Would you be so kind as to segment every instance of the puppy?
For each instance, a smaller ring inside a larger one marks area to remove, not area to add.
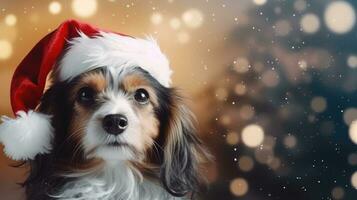
[[[32,135],[33,144],[44,148],[30,155],[33,147],[29,148],[27,157],[12,153],[9,134],[6,128],[10,127],[11,119],[6,119],[0,132],[5,147],[5,151],[10,157],[25,161],[30,167],[29,175],[23,185],[26,189],[27,199],[36,200],[61,199],[72,200],[136,200],[143,199],[162,200],[191,198],[198,192],[203,179],[199,169],[199,163],[205,160],[208,154],[197,136],[194,125],[195,119],[177,90],[167,85],[156,71],[141,62],[154,54],[142,57],[146,45],[156,45],[155,41],[130,38],[131,37],[110,33],[99,32],[90,37],[76,28],[76,36],[67,40],[68,44],[60,55],[46,79],[46,89],[34,111],[29,111],[27,115],[43,115],[50,119],[48,123],[36,121],[32,124],[45,124],[44,132],[52,132],[46,139],[49,143],[37,145],[37,139]],[[123,47],[123,38],[126,45],[134,48],[123,53],[120,49],[111,47]],[[25,114],[18,113],[23,119]],[[153,60],[161,58],[154,56]]]

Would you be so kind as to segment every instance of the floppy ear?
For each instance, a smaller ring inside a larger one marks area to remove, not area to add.
[[[161,176],[165,189],[171,194],[175,196],[184,196],[189,193],[193,193],[197,192],[200,184],[200,174],[198,168],[198,163],[208,155],[202,145],[202,143],[196,134],[196,131],[194,126],[195,118],[192,113],[184,103],[182,98],[174,91],[173,92],[170,108],[170,112],[168,122],[164,152],[164,161],[161,168]]]

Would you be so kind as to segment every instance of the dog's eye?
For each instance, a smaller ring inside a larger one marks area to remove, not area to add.
[[[149,100],[149,94],[146,90],[141,88],[141,89],[136,90],[134,97],[137,102],[141,104],[146,104]]]
[[[94,90],[88,87],[84,87],[82,88],[78,91],[77,97],[77,101],[82,104],[89,105],[95,102],[94,101],[95,94]]]

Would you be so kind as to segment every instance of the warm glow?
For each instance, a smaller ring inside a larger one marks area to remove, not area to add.
[[[343,199],[344,195],[344,193],[345,193],[343,188],[341,187],[335,187],[331,192],[332,197],[334,200],[338,200]]]
[[[73,0],[72,5],[72,9],[75,14],[76,15],[83,18],[87,18],[93,16],[97,11],[97,1],[95,0]]]
[[[180,28],[181,24],[181,23],[180,19],[176,18],[174,18],[170,20],[170,25],[172,29],[176,30]]]
[[[230,185],[230,189],[231,193],[235,195],[236,196],[241,196],[245,195],[248,191],[249,187],[247,181],[245,179],[241,178],[237,178],[232,181],[231,181]]]
[[[320,21],[318,17],[314,14],[307,14],[303,16],[300,22],[300,26],[301,26],[303,32],[310,34],[316,33],[319,30],[320,26]]]
[[[239,159],[238,164],[238,165],[240,169],[241,170],[245,172],[251,171],[252,170],[254,166],[254,162],[252,158],[248,156],[243,156]]]
[[[203,22],[203,15],[201,11],[197,9],[189,9],[183,13],[182,18],[183,21],[188,27],[193,28],[197,28],[201,26]]]
[[[295,147],[297,143],[297,141],[296,137],[292,135],[289,135],[285,137],[283,142],[286,147],[289,148],[290,148],[290,149]]]
[[[357,190],[357,172],[354,172],[354,173],[351,178],[351,183],[353,187]]]
[[[253,0],[253,3],[257,5],[263,5],[268,1],[266,0]]]
[[[317,112],[318,113],[324,112],[327,107],[327,102],[325,98],[323,97],[314,97],[311,102],[310,105],[313,111]]]
[[[343,1],[336,1],[331,3],[330,3],[325,11],[324,18],[325,18],[325,22],[328,28],[333,32],[339,34],[343,34],[349,32],[353,27],[355,23],[355,12],[353,8],[350,3]]]
[[[268,87],[274,87],[278,85],[279,83],[279,76],[275,71],[271,70],[267,70],[267,71],[263,73],[262,78],[262,82]]]
[[[356,120],[352,122],[349,129],[349,136],[353,143],[357,144],[357,120]]]
[[[7,16],[6,14],[5,20],[5,24],[9,26],[15,26],[17,22],[17,17],[13,14],[8,14]]]
[[[0,40],[0,60],[5,60],[9,58],[12,54],[12,45],[9,41],[5,40]]]
[[[62,5],[58,2],[56,1],[54,1],[49,4],[49,8],[48,8],[50,13],[54,15],[58,14],[60,13],[62,9]]]
[[[259,125],[253,124],[252,124],[245,127],[242,132],[242,140],[246,146],[251,147],[256,147],[260,145],[263,142],[264,138],[264,133],[263,129]]]
[[[247,59],[243,57],[241,57],[237,58],[233,63],[234,67],[234,70],[238,72],[239,73],[246,73],[250,68],[251,67],[248,60]]]
[[[347,60],[347,63],[350,68],[357,68],[357,56],[355,55],[350,55]]]
[[[151,16],[151,20],[152,24],[157,25],[161,24],[163,20],[163,18],[161,14],[156,12],[157,13],[153,13]]]
[[[352,122],[353,121],[357,120],[357,109],[353,107],[349,108],[348,108],[344,110],[343,114],[343,118],[346,125],[350,125]]]
[[[239,139],[239,137],[237,133],[235,132],[229,132],[226,137],[226,142],[230,145],[236,145],[238,143]]]

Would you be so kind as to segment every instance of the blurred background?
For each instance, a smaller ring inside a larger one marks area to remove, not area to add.
[[[209,183],[208,191],[199,198],[206,200],[225,199],[273,200],[277,199],[302,200],[357,199],[357,54],[356,1],[328,0],[165,0],[138,1],[114,0],[69,0],[65,1],[29,0],[0,0],[0,115],[12,115],[9,99],[9,90],[12,73],[21,60],[42,37],[53,30],[64,20],[74,18],[103,28],[141,37],[151,35],[156,38],[171,61],[174,85],[183,89],[192,100],[191,106],[198,117],[200,134],[215,157],[215,162],[205,166],[206,177]],[[10,167],[13,162],[0,153],[0,189],[1,199],[8,200],[23,199],[23,192],[16,183],[23,181],[27,170]]]

